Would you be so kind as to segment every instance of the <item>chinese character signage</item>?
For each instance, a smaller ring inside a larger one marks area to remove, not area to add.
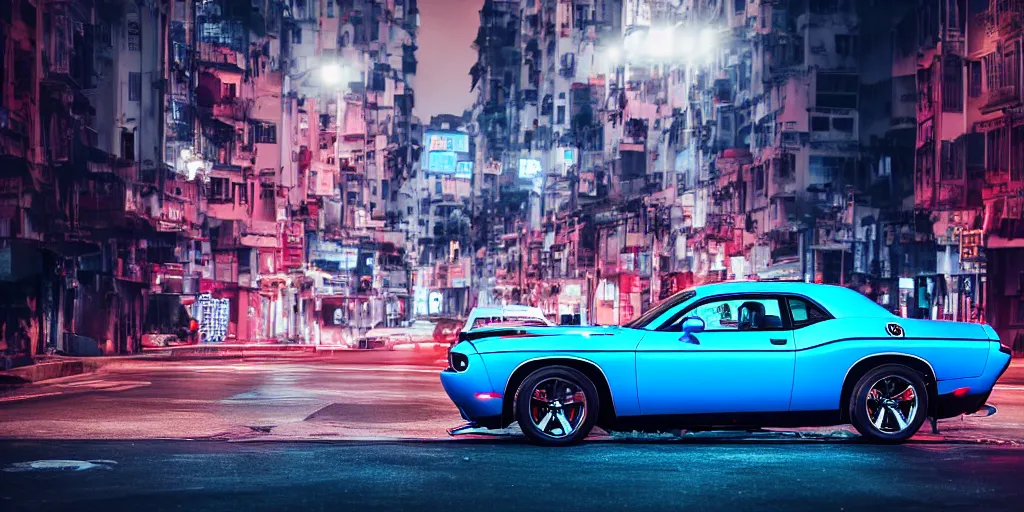
[[[428,151],[445,151],[461,153],[469,153],[468,135],[464,134],[428,134]]]
[[[201,342],[222,342],[227,338],[230,315],[230,304],[229,299],[215,299],[209,294],[204,294],[199,297],[195,304],[196,319],[199,326],[199,334]]]

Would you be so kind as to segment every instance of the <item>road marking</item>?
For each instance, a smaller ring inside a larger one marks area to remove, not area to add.
[[[60,395],[64,392],[49,392],[47,393],[43,393],[31,395],[14,396],[6,397],[0,397],[0,402],[11,402],[20,401],[49,396]]]
[[[1020,391],[1024,391],[1024,386],[997,385],[993,388],[997,390]]]
[[[86,386],[90,386],[94,384],[104,382],[102,379],[95,379],[91,380],[88,380],[76,382],[66,383],[62,383],[58,385],[65,387],[73,387]]]

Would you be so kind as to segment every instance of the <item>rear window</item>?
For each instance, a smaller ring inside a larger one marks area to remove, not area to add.
[[[482,317],[476,319],[471,327],[473,329],[480,328],[488,325],[500,323],[502,321],[501,317]]]

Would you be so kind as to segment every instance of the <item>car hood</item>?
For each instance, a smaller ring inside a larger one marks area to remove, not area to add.
[[[525,351],[549,351],[598,350],[633,350],[641,337],[640,331],[614,326],[586,327],[574,326],[544,327],[512,327],[479,328],[463,333],[462,338],[471,343],[479,353]]]

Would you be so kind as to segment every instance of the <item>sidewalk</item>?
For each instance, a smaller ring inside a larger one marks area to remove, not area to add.
[[[0,372],[0,384],[26,384],[96,372],[102,367],[123,362],[143,360],[177,361],[213,359],[227,359],[260,356],[280,356],[284,353],[299,355],[316,353],[315,347],[306,345],[282,344],[223,344],[221,345],[185,345],[169,347],[145,347],[141,353],[127,355],[86,357],[64,356],[41,356],[36,359],[34,364]]]
[[[1024,385],[1024,359],[1020,358],[1012,360],[1010,368],[1001,377],[996,384],[1003,385]]]

